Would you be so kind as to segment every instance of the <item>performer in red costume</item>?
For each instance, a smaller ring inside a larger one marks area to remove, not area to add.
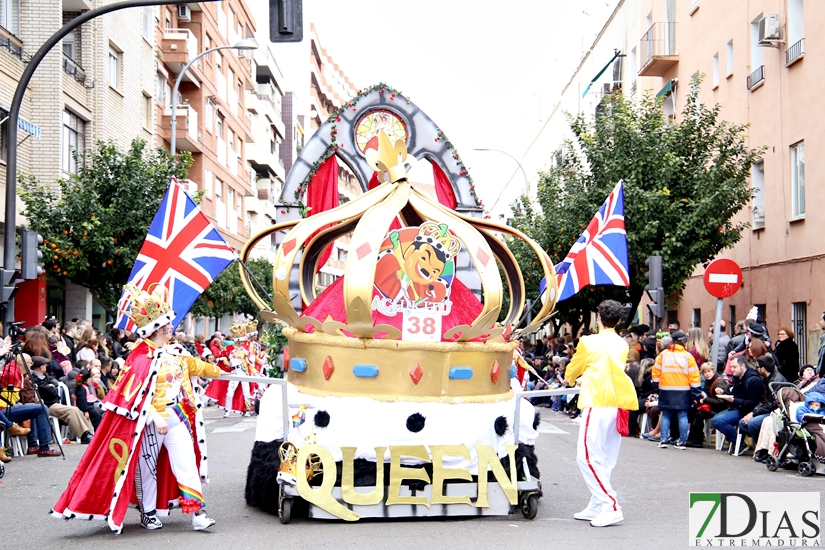
[[[257,374],[251,364],[246,344],[247,335],[254,331],[257,335],[257,321],[248,321],[244,318],[238,321],[230,328],[230,335],[234,338],[234,343],[226,346],[216,358],[217,365],[225,372],[238,375],[251,376]],[[257,389],[257,385],[246,382],[228,381],[219,380],[211,383],[204,394],[225,410],[224,418],[229,417],[233,411],[246,416],[251,415],[254,410],[253,400],[252,396]]]
[[[191,357],[181,346],[166,346],[174,332],[171,323],[175,316],[167,301],[167,288],[158,285],[151,294],[128,284],[126,289],[133,304],[127,314],[139,328],[136,332],[142,338],[130,353],[116,382],[106,397],[104,407],[107,411],[92,441],[69,482],[68,487],[52,510],[52,516],[64,519],[106,520],[115,533],[121,532],[129,503],[140,505],[142,525],[150,530],[162,527],[157,515],[168,515],[170,508],[180,505],[184,513],[191,513],[194,530],[203,530],[215,524],[205,513],[201,482],[207,482],[205,431],[199,404],[193,393],[190,376],[217,377],[222,373],[216,366]]]

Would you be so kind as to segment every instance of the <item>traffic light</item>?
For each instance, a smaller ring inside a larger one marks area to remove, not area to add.
[[[662,256],[651,256],[646,259],[645,263],[648,268],[646,275],[648,283],[645,287],[646,292],[653,303],[648,305],[649,310],[656,318],[661,319],[666,316],[665,295],[663,287],[662,270]]]
[[[3,280],[2,295],[0,302],[6,303],[13,299],[18,289],[16,285],[20,279],[21,271],[14,269],[10,270],[2,269]]]
[[[302,0],[269,0],[270,32],[270,42],[301,42],[303,38]]]
[[[35,279],[45,273],[42,263],[43,259],[43,253],[38,249],[42,245],[44,241],[42,236],[36,232],[32,231],[22,231],[21,246],[21,276],[23,280],[28,280]]]

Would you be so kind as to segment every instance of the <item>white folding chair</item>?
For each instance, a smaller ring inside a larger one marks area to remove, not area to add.
[[[648,416],[647,412],[646,412],[642,414],[641,419],[640,430],[640,434],[643,434],[647,432]]]
[[[62,382],[58,382],[58,388],[61,404],[67,406],[72,406],[70,392],[67,385]],[[72,433],[68,425],[64,424],[61,430],[55,430],[59,432],[62,439],[67,439],[70,433]],[[76,442],[80,442],[80,438],[82,434],[74,434]],[[59,421],[56,425],[59,425]]]

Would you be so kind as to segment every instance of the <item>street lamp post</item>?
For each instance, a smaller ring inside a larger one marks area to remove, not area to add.
[[[34,73],[47,54],[67,35],[82,24],[101,15],[126,8],[146,6],[177,4],[180,0],[128,0],[106,5],[86,12],[68,22],[45,42],[32,57],[22,74],[16,88],[9,110],[7,121],[8,126],[7,135],[9,144],[6,165],[5,217],[3,267],[4,272],[15,268],[16,260],[16,234],[17,140],[17,129],[19,113],[26,90]],[[13,320],[13,299],[6,303],[2,316],[5,323],[3,331],[7,330],[7,323]],[[213,2],[218,0],[200,0],[207,2]]]
[[[202,57],[212,52],[223,49],[253,50],[258,48],[258,44],[252,39],[243,39],[232,45],[214,47],[206,50],[198,54],[185,65],[176,79],[171,98],[171,127],[170,150],[171,157],[174,159],[176,152],[177,100],[178,90],[181,82],[184,75],[195,62]]]
[[[520,169],[524,177],[525,183],[525,196],[529,197],[529,181],[526,172],[521,164],[518,159],[513,156],[505,151],[497,149],[489,148],[476,148],[475,151],[489,151],[498,152],[506,155],[515,161]]]

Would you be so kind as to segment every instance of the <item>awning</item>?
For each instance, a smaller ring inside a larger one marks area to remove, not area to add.
[[[673,80],[669,80],[667,84],[656,94],[656,98],[662,97],[672,92],[673,84]]]
[[[582,95],[583,99],[587,95],[593,83],[595,83],[608,68],[612,65],[616,58],[617,58],[621,55],[619,50],[615,50],[613,58],[612,58],[590,82]]]

